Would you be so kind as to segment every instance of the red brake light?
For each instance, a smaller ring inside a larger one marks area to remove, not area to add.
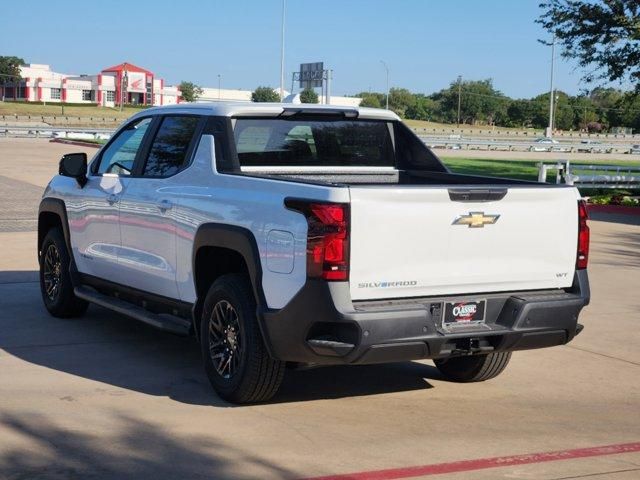
[[[320,278],[337,281],[349,280],[349,204],[327,203],[322,203],[300,200],[291,200],[287,199],[285,203],[287,207],[300,212],[305,215],[308,224],[307,243],[307,276],[311,278]]]
[[[577,252],[576,269],[583,269],[587,268],[589,252],[590,232],[587,222],[588,218],[587,206],[584,200],[579,200],[578,203],[579,227],[578,232],[578,241]]]

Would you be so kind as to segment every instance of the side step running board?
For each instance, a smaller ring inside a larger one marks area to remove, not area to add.
[[[81,286],[74,288],[74,294],[78,297],[87,301],[140,321],[162,330],[181,335],[188,335],[191,327],[191,322],[182,318],[168,314],[155,314],[123,300],[102,294],[90,288]]]

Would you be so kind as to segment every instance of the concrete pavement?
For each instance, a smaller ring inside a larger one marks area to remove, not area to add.
[[[0,233],[0,441],[0,478],[92,479],[235,478],[298,478],[397,469],[459,461],[640,442],[640,294],[640,223],[633,217],[600,216],[591,221],[592,245],[590,272],[593,300],[580,317],[586,329],[569,345],[550,349],[515,353],[507,370],[496,379],[479,384],[460,385],[445,381],[429,361],[376,366],[341,367],[287,373],[281,393],[270,404],[236,407],[217,399],[204,375],[194,340],[165,334],[92,305],[84,318],[69,320],[51,318],[42,306],[36,281],[35,232],[25,227]],[[639,451],[438,475],[444,479],[558,479],[577,478],[626,480],[640,478],[640,455]],[[3,177],[41,187],[56,169],[61,151],[75,151],[78,147],[37,143],[37,154],[32,145],[9,145],[0,139],[0,161]],[[8,158],[20,167],[5,168]],[[0,201],[8,201],[2,188]]]

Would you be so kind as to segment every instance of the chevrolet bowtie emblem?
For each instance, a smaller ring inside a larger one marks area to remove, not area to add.
[[[453,225],[468,225],[469,228],[483,228],[487,224],[495,224],[501,215],[485,215],[484,212],[471,212],[467,215],[462,215],[458,217],[454,220]]]

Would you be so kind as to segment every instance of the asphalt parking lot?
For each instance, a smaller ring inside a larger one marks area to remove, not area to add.
[[[516,353],[504,374],[486,383],[461,385],[445,381],[429,361],[376,366],[342,367],[288,372],[281,393],[269,404],[237,407],[221,401],[212,392],[201,366],[195,340],[173,336],[92,306],[84,318],[69,320],[50,318],[41,304],[37,275],[35,217],[40,194],[62,154],[83,148],[37,140],[0,139],[0,313],[0,478],[15,479],[309,478],[334,475],[341,479],[439,478],[448,479],[601,479],[632,480],[640,476],[640,216],[599,215],[590,222],[592,235],[590,270],[592,301],[580,318],[586,329],[569,345],[550,349]]]

